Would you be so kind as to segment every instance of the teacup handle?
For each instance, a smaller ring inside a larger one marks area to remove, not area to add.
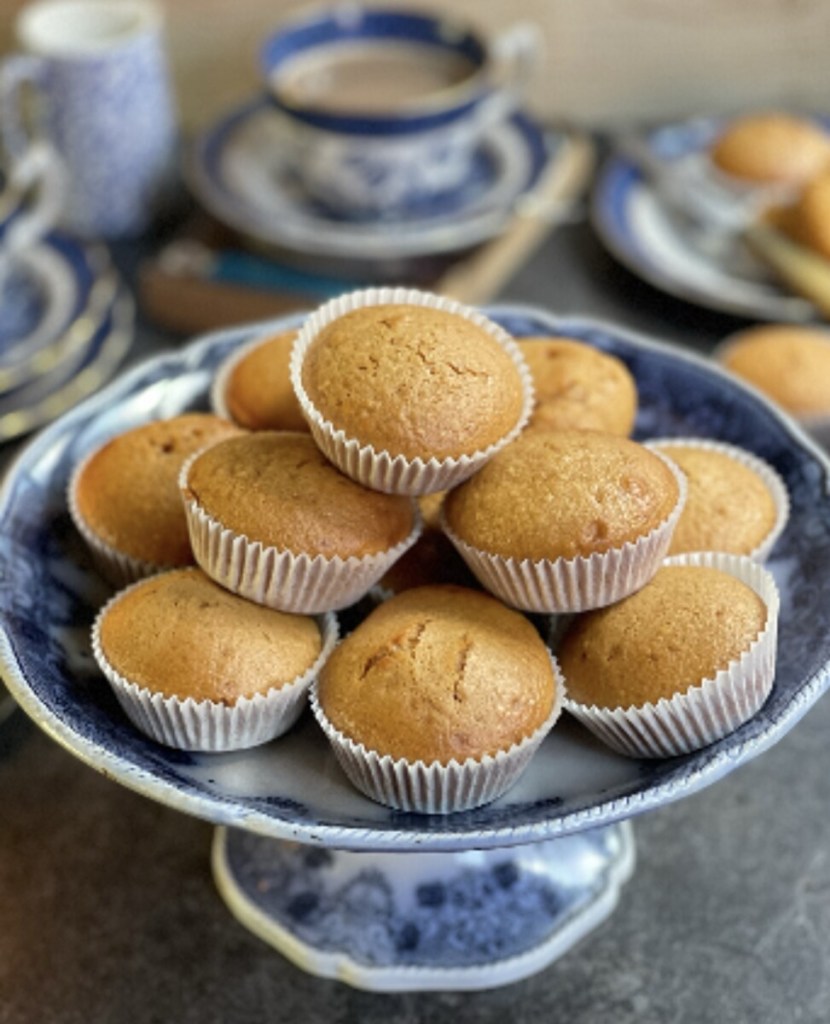
[[[491,76],[493,91],[480,109],[480,115],[487,124],[503,120],[520,107],[525,98],[530,84],[541,62],[543,51],[543,36],[538,26],[531,22],[518,22],[497,36],[491,44],[491,59],[494,67]]]
[[[63,213],[66,191],[65,173],[61,159],[50,143],[44,140],[36,140],[30,143],[22,154],[11,158],[8,172],[7,189],[21,198],[21,210],[9,228],[6,242],[9,251],[18,252],[36,243],[54,227]]]
[[[36,135],[45,134],[42,123],[37,123],[35,131],[26,126],[23,114],[22,90],[27,86],[38,92],[45,66],[41,59],[33,55],[14,54],[3,59],[0,63],[0,136],[6,156],[11,159],[21,156],[29,147]],[[36,121],[42,122],[43,118],[39,116]]]

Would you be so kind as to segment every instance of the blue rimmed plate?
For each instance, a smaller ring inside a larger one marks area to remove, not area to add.
[[[758,320],[802,321],[814,319],[817,313],[811,303],[786,291],[744,249],[740,240],[725,238],[717,246],[710,237],[701,245],[685,221],[666,206],[641,170],[624,154],[612,154],[599,172],[592,194],[591,215],[595,230],[613,256],[636,275],[666,293],[709,309]],[[704,155],[725,122],[718,118],[698,118],[661,127],[649,135],[649,142],[656,154],[668,161],[689,159]]]
[[[285,166],[286,128],[266,98],[259,97],[228,113],[196,140],[184,167],[191,189],[209,211],[228,226],[262,243],[306,255],[341,258],[357,263],[369,260],[398,260],[460,251],[494,236],[505,224],[522,198],[533,191],[563,141],[560,137],[544,133],[532,119],[521,112],[489,130],[478,150],[469,179],[461,187],[428,203],[420,203],[399,217],[378,222],[351,221],[335,218],[306,197]]]
[[[786,481],[792,501],[792,516],[769,561],[782,595],[777,677],[765,708],[733,734],[695,754],[663,761],[629,760],[606,749],[570,719],[557,724],[517,786],[493,805],[446,817],[410,816],[372,803],[351,788],[310,715],[284,738],[255,750],[218,755],[184,753],[158,746],[131,727],[92,660],[88,637],[90,623],[109,592],[96,575],[66,512],[65,489],[73,465],[102,440],[150,419],[208,406],[209,387],[217,367],[230,352],[261,332],[296,328],[299,316],[215,334],[183,350],[158,357],[133,370],[42,432],[24,451],[8,473],[0,497],[0,658],[8,687],[27,713],[50,735],[89,764],[130,787],[182,811],[262,834],[354,849],[479,849],[552,838],[615,822],[682,797],[708,785],[779,740],[827,689],[830,657],[830,464],[804,433],[757,394],[736,382],[708,361],[598,322],[559,319],[532,308],[496,307],[490,314],[516,336],[562,334],[584,339],[623,358],[637,379],[641,404],[636,430],[639,437],[693,435],[719,438],[751,450],[772,464]]]
[[[93,334],[101,324],[116,294],[119,279],[103,246],[85,244],[71,236],[60,232],[53,232],[17,258],[3,304],[10,317],[0,329],[0,403],[5,402],[13,392],[62,372],[64,368],[83,358],[83,348],[91,344]]]

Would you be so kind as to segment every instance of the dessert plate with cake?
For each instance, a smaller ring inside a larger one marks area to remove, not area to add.
[[[301,316],[212,334],[185,348],[155,358],[132,370],[45,429],[16,459],[0,493],[0,572],[8,584],[0,590],[0,659],[9,691],[37,724],[73,754],[130,789],[217,824],[213,868],[220,893],[244,923],[306,969],[365,988],[392,990],[482,988],[510,982],[542,968],[610,913],[635,860],[630,818],[701,790],[776,743],[827,690],[830,667],[830,463],[793,421],[711,362],[599,321],[558,318],[537,308],[501,306],[486,311],[493,322],[515,339],[566,336],[621,360],[638,389],[634,439],[704,438],[740,448],[772,467],[786,486],[790,513],[765,564],[781,598],[773,689],[741,725],[707,745],[674,756],[642,757],[618,753],[565,712],[541,742],[515,785],[493,802],[452,813],[417,813],[387,808],[352,786],[316,720],[308,711],[286,734],[255,748],[203,754],[163,745],[135,728],[93,659],[89,629],[111,592],[69,516],[66,492],[74,467],[103,443],[128,429],[186,412],[208,410],[217,369],[254,339],[301,328]],[[340,612],[342,636],[361,620],[363,611],[355,605]],[[539,629],[552,632],[557,624],[543,619]]]
[[[610,253],[632,272],[664,292],[714,310],[761,320],[802,321],[816,318],[817,308],[808,293],[793,287],[767,255],[761,228],[780,221],[779,213],[794,205],[808,182],[824,176],[824,169],[830,165],[830,131],[823,120],[773,112],[733,118],[699,118],[665,125],[642,137],[622,136],[596,180],[590,211],[595,229]]]

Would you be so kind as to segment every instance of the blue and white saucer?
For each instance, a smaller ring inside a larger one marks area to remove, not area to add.
[[[613,256],[636,275],[666,293],[713,310],[760,320],[801,321],[813,319],[817,313],[810,302],[785,291],[759,266],[752,268],[751,258],[740,259],[740,240],[725,239],[722,246],[699,246],[685,224],[669,209],[638,167],[626,155],[612,154],[597,176],[592,199],[592,220],[595,230]],[[724,122],[714,118],[700,118],[661,127],[648,137],[655,154],[667,160],[681,160],[706,152]]]
[[[47,236],[41,243],[18,256],[4,295],[4,305],[10,315],[0,332],[0,400],[13,391],[37,381],[44,381],[54,374],[60,374],[72,361],[81,358],[83,347],[100,324],[115,296],[118,285],[118,277],[104,247],[83,244],[69,235],[55,232]]]
[[[121,362],[133,338],[134,304],[103,247],[83,244],[69,236],[53,233],[36,249],[27,254],[25,266],[32,268],[32,281],[36,280],[34,268],[42,272],[37,280],[43,300],[43,325],[22,341],[16,341],[0,353],[0,443],[15,438],[53,420],[105,383]]]
[[[186,163],[186,176],[195,195],[215,217],[238,232],[267,245],[305,255],[341,258],[351,262],[397,260],[457,252],[493,237],[505,225],[521,198],[533,191],[563,142],[561,137],[544,131],[529,117],[521,112],[489,130],[478,151],[470,177],[461,187],[430,202],[418,204],[396,218],[376,222],[341,220],[305,196],[285,165],[286,129],[266,98],[258,98],[230,112],[197,139]]]

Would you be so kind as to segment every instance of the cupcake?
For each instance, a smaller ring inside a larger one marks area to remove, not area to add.
[[[830,168],[806,182],[790,206],[777,212],[781,229],[791,235],[793,239],[825,259],[830,261]]]
[[[353,293],[329,302],[308,318],[300,332],[292,356],[292,382],[317,444],[341,470],[371,488],[394,493],[422,494],[445,489],[470,475],[499,449],[516,437],[528,418],[533,399],[529,375],[515,343],[503,329],[479,313],[452,300],[413,290],[385,288]]]
[[[730,336],[715,351],[714,358],[729,371],[757,388],[822,440],[830,442],[830,332],[820,327],[773,323],[751,327]]]
[[[640,587],[655,573],[665,553],[685,500],[685,479],[669,459],[631,440],[596,431],[528,432],[498,454],[476,475],[448,493],[443,506],[443,527],[483,586],[508,603],[528,611],[552,613],[575,612],[615,602]]]
[[[767,699],[774,681],[779,599],[772,576],[750,558],[716,553],[701,553],[669,558],[653,579],[636,593],[613,606],[574,617],[557,651],[567,688],[566,709],[614,750],[635,757],[669,757],[699,749],[730,733],[754,715]]]
[[[183,464],[195,452],[217,441],[241,433],[236,426],[214,415],[206,413],[186,413],[172,418],[151,422],[120,434],[94,451],[76,467],[69,484],[68,505],[72,519],[90,549],[99,571],[116,587],[167,568],[192,564],[194,560],[178,487],[178,477]]]
[[[291,384],[289,367],[291,351],[296,335],[295,330],[256,338],[231,354],[219,368],[211,392],[212,407],[220,415],[249,430],[277,430],[308,431],[308,426],[302,414]]]
[[[799,186],[830,165],[830,136],[819,124],[807,118],[774,111],[755,113],[733,119],[720,134],[711,147],[710,156],[712,163],[719,171],[750,184]]]
[[[790,508],[786,487],[777,473],[767,463],[739,447],[699,438],[657,440],[649,444],[669,457],[679,466],[687,480],[687,497],[668,549],[670,555],[698,551],[718,551],[749,556],[758,560],[766,558],[785,526]]]
[[[452,586],[412,588],[377,607],[335,650],[312,693],[312,707],[342,767],[354,785],[372,799],[400,809],[429,813],[444,813],[471,808],[494,800],[515,782],[559,714],[563,688],[554,659],[530,621],[487,594]]]
[[[362,597],[417,538],[421,528],[416,502],[405,496],[384,494],[365,488],[340,472],[325,457],[307,433],[261,431],[229,439],[193,457],[182,470],[180,482],[196,562],[218,583],[249,599],[281,610],[307,614],[344,607]]]
[[[286,614],[243,600],[215,584],[197,568],[172,570],[138,582],[119,592],[100,612],[93,627],[93,652],[127,715],[138,728],[160,743],[186,750],[217,751],[240,749],[262,744],[288,731],[306,706],[308,688],[337,641],[337,623],[333,613],[319,619]]]
[[[562,337],[526,337],[517,340],[520,350],[528,365],[534,386],[535,403],[527,429],[595,429],[627,437],[633,428],[637,410],[637,391],[634,378],[620,359],[581,341]]]

